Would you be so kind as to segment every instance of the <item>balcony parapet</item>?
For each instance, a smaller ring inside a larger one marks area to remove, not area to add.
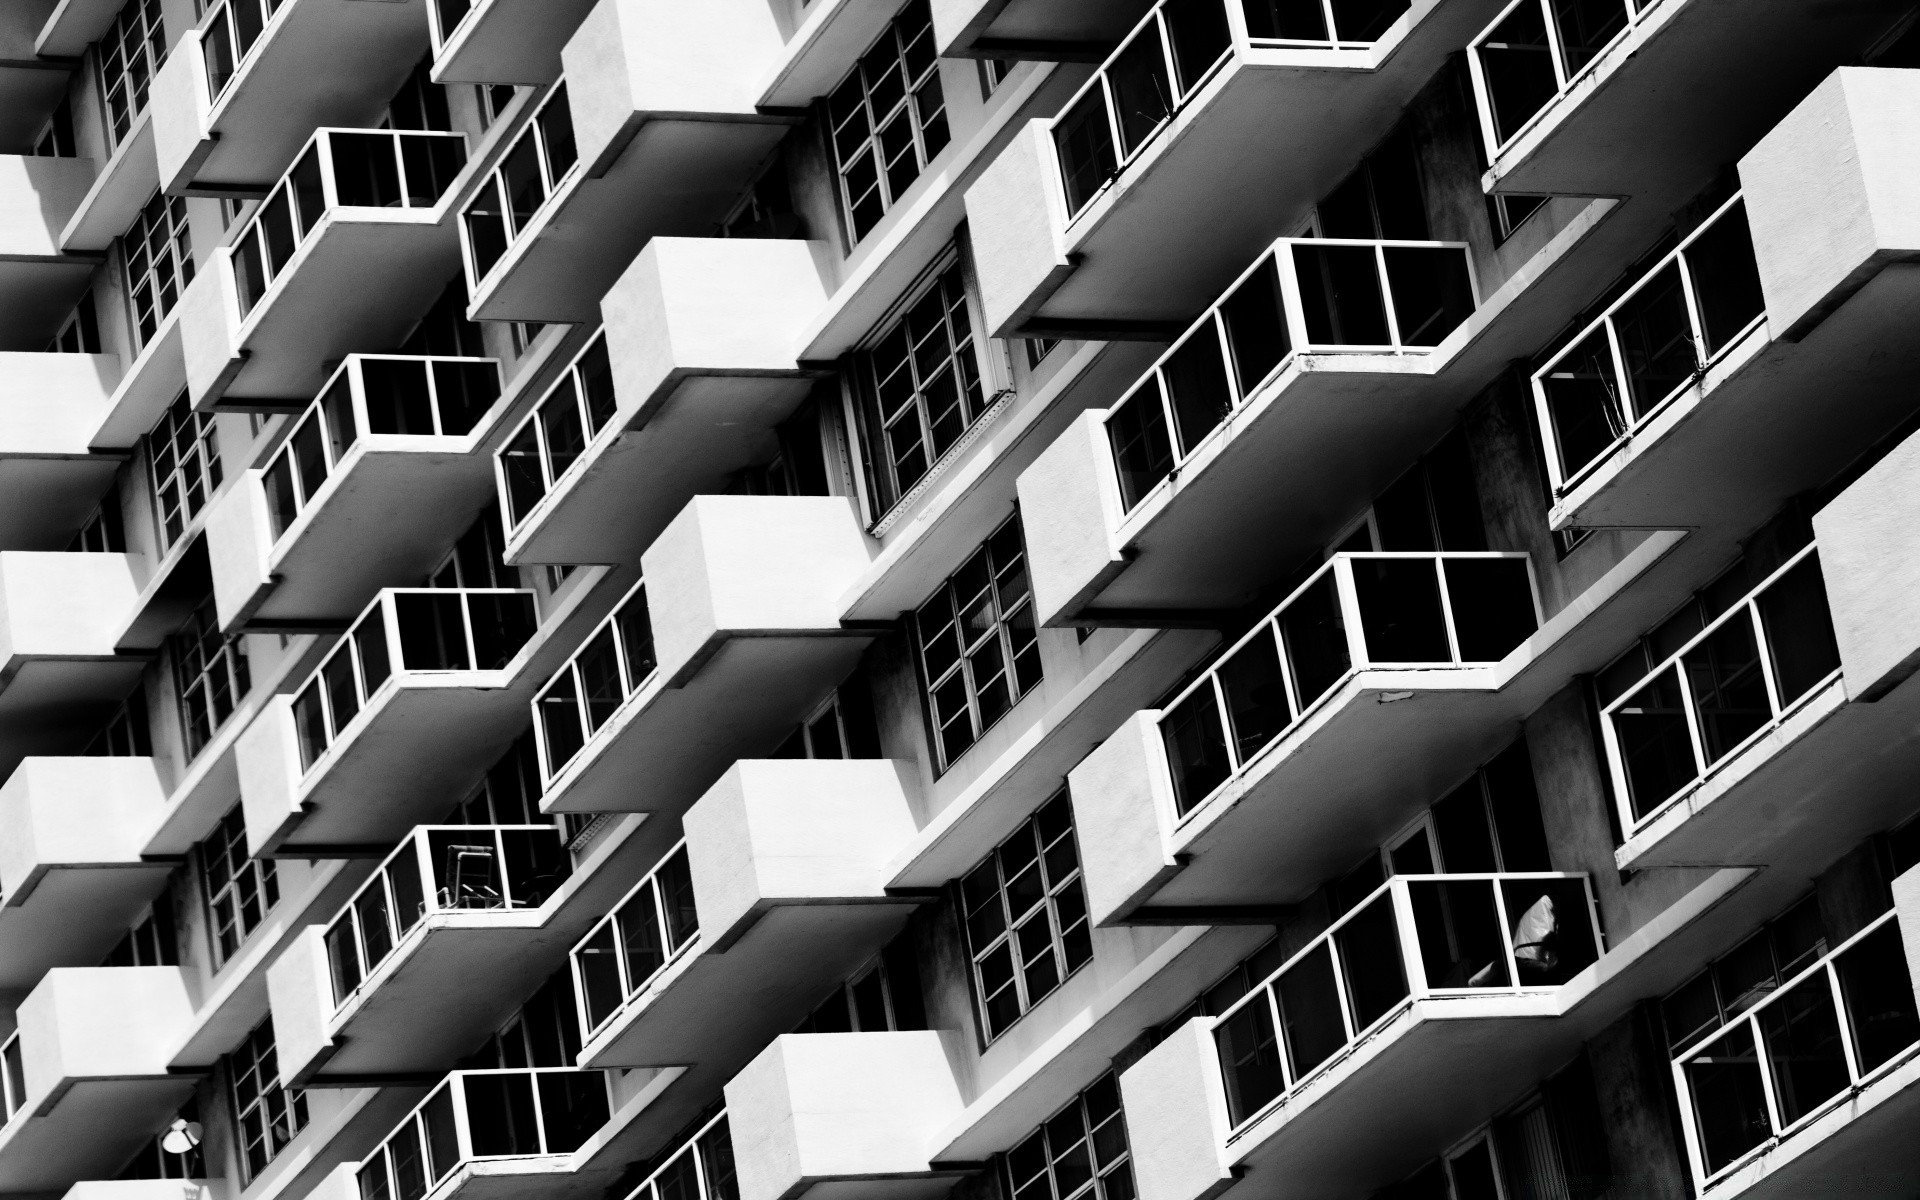
[[[543,85],[552,83],[561,73],[561,51],[597,0],[427,0],[433,51],[432,79],[437,83]]]

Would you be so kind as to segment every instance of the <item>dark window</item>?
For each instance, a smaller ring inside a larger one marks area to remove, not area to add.
[[[216,964],[224,963],[262,922],[279,900],[276,866],[273,860],[248,857],[245,824],[241,807],[236,805],[195,849],[209,915],[210,930]]]
[[[898,320],[858,355],[857,385],[861,393],[861,432],[874,519],[884,515],[952,449],[987,409],[962,270],[957,261],[941,273]]]
[[[188,213],[184,197],[155,194],[120,241],[127,277],[127,287],[138,344],[144,347],[195,275]]]
[[[832,94],[827,103],[830,132],[846,218],[855,243],[864,238],[950,140],[929,7],[926,0],[911,0]]]
[[[117,145],[126,135],[146,103],[151,80],[167,58],[167,42],[163,24],[161,0],[128,0],[95,46],[107,119],[108,144]]]
[[[285,1088],[280,1081],[271,1016],[255,1029],[225,1061],[238,1131],[244,1178],[249,1183],[295,1138],[308,1122],[308,1110],[304,1091]]]
[[[169,637],[168,646],[174,671],[187,757],[197,756],[245,697],[251,686],[246,651],[242,634],[223,635],[219,629],[214,602],[210,595],[190,616],[181,631]]]
[[[1005,1160],[1012,1200],[1133,1200],[1136,1195],[1126,1129],[1116,1078],[1109,1072],[1007,1153]]]
[[[1053,798],[961,881],[961,896],[978,1002],[987,1039],[996,1038],[1092,958],[1090,925],[1080,873],[1069,798],[1064,791]]]
[[[927,1026],[924,999],[910,934],[903,934],[885,949],[880,956],[842,983],[795,1028],[794,1033],[822,1033],[926,1030]]]
[[[913,626],[919,650],[937,763],[944,770],[1042,680],[1042,668],[1018,515],[1005,522],[914,615]]]

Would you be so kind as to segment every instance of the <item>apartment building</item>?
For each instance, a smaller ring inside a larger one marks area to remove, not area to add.
[[[25,1200],[1598,1200],[1920,1196],[1920,682],[1920,348],[1919,5],[1900,0],[16,0],[0,14],[0,1174]]]

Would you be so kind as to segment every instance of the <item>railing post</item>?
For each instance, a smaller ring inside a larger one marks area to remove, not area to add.
[[[1516,992],[1521,990],[1517,952],[1513,937],[1513,921],[1507,907],[1505,894],[1499,878],[1495,877],[1487,880],[1492,892],[1497,925],[1508,966],[1508,990]]]
[[[1411,901],[1411,881],[1404,877],[1389,878],[1390,898],[1395,919],[1395,930],[1398,946],[1409,987],[1409,997],[1418,999],[1431,991],[1418,945],[1418,930]]]
[[[330,131],[322,129],[316,132],[314,142],[319,151],[318,158],[325,209],[329,211],[339,206],[339,197]],[[291,188],[288,202],[292,203]],[[299,240],[304,240],[304,229]],[[295,162],[296,167],[300,160],[297,156]],[[297,223],[298,215],[296,211],[295,218]]]
[[[437,876],[433,870],[431,851],[431,841],[425,829],[421,829],[410,835],[414,843],[413,852],[415,856],[423,902],[430,911],[438,911],[443,907],[440,898]],[[397,902],[394,909],[398,921]]]
[[[397,606],[394,591],[382,591],[376,602],[380,606],[379,619],[383,635],[386,639],[390,674],[398,674],[408,669],[404,659],[404,650],[399,634],[397,619]]]
[[[1363,669],[1369,662],[1361,611],[1359,607],[1352,558],[1349,554],[1339,554],[1333,559],[1337,598],[1346,632],[1351,670]]]
[[[471,1119],[464,1085],[466,1076],[464,1072],[455,1071],[448,1075],[447,1084],[455,1118],[456,1138],[460,1161],[474,1157]]]
[[[1442,609],[1443,625],[1449,645],[1450,662],[1457,665],[1465,662],[1462,651],[1447,577],[1445,555],[1436,552],[1431,559],[1436,574],[1437,592]]]

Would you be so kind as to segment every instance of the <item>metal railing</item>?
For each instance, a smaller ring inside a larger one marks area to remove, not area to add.
[[[1896,914],[1889,911],[1835,950],[1674,1058],[1672,1065],[1690,1162],[1700,1190],[1878,1078],[1920,1048],[1920,1018]]]
[[[499,397],[501,382],[498,361],[484,358],[355,354],[346,358],[270,461],[263,474],[272,538],[276,542],[304,510],[362,433],[377,435],[464,437]]]
[[[1589,474],[1679,393],[1699,380],[1734,344],[1765,321],[1765,304],[1742,198],[1736,195],[1531,377],[1533,392],[1544,441],[1550,482],[1558,496]]]
[[[1360,669],[1384,667],[1434,668],[1497,663],[1538,629],[1539,613],[1529,559],[1524,553],[1480,552],[1369,553],[1337,553],[1165,707],[1158,722],[1174,785],[1176,816],[1186,817],[1291,729],[1319,700]]]
[[[685,841],[675,846],[571,951],[570,960],[583,1040],[590,1040],[681,953],[700,931]]]
[[[374,599],[295,696],[292,708],[304,771],[309,771],[387,680],[396,674],[501,670],[534,635],[537,625],[534,592],[514,589],[385,589]]]
[[[478,1160],[568,1155],[582,1147],[610,1118],[609,1081],[605,1072],[570,1068],[513,1068],[452,1071],[358,1168],[360,1200],[420,1200],[464,1164]]]
[[[210,100],[217,102],[247,59],[276,14],[285,5],[285,0],[218,0],[209,9],[204,21],[202,46]]]
[[[259,304],[325,214],[337,208],[430,209],[438,203],[466,162],[466,136],[460,133],[324,128],[316,131],[287,174],[275,185],[233,244],[233,261],[240,314],[243,319]]]
[[[727,1114],[723,1111],[708,1121],[667,1161],[627,1195],[623,1200],[740,1200]]]
[[[471,291],[477,292],[481,282],[530,225],[552,196],[580,169],[566,81],[560,80],[464,209],[461,222]]]
[[[650,678],[657,666],[644,580],[636,584],[611,613],[531,701],[543,782],[550,782]]]
[[[558,825],[518,826],[419,826],[395,849],[327,927],[325,938],[336,1006],[344,1002],[424,918],[442,912],[511,911],[537,908],[553,896],[570,875],[573,866]]]
[[[1562,985],[1597,960],[1603,943],[1588,876],[1556,873],[1395,876],[1353,908],[1211,1023],[1232,1126],[1237,1131],[1259,1118],[1412,1001],[1429,997],[1513,995],[1549,990]]]
[[[510,532],[519,530],[612,420],[618,405],[604,333],[596,334],[496,453],[496,480]]]
[[[1630,836],[1725,760],[1771,730],[1804,699],[1840,675],[1841,664],[1816,548],[1809,544],[1602,710],[1602,735],[1623,826]]]
[[[1468,46],[1469,67],[1479,99],[1480,119],[1489,157],[1494,158],[1538,118],[1539,114],[1661,2],[1657,0],[1559,0],[1513,0]]]
[[[10,1120],[26,1102],[26,1092],[21,1035],[17,1029],[0,1047],[0,1125]]]
[[[1107,413],[1106,423],[1124,510],[1130,512],[1157,486],[1173,477],[1205,439],[1299,352],[1404,354],[1429,352],[1474,312],[1477,302],[1470,248],[1462,243],[1289,238],[1276,241]]]

